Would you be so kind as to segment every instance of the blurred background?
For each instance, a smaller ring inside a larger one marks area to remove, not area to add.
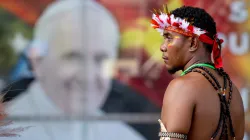
[[[12,139],[33,140],[92,140],[96,139],[111,140],[115,139],[134,140],[156,140],[159,128],[157,120],[159,118],[164,92],[170,81],[180,74],[172,75],[168,74],[161,59],[160,46],[163,39],[157,32],[150,27],[151,14],[150,9],[159,8],[166,2],[170,10],[185,5],[195,6],[203,8],[214,17],[220,37],[224,39],[223,52],[224,67],[242,94],[246,115],[246,132],[245,139],[247,140],[250,133],[249,98],[250,80],[250,55],[249,51],[250,45],[249,28],[250,20],[249,16],[250,8],[250,0],[212,0],[208,1],[202,0],[0,0],[0,88],[9,115],[21,119],[14,122],[14,126],[32,127],[21,133],[21,137]],[[82,120],[65,116],[78,116],[83,114],[88,116]]]

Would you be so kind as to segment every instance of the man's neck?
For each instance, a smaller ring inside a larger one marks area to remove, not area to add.
[[[188,61],[188,64],[187,62],[183,69],[183,72],[185,70],[192,65],[198,63],[212,63],[212,62],[210,58],[211,57],[206,57],[202,56],[204,57],[194,57]]]

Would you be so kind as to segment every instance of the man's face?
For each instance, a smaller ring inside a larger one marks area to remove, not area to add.
[[[164,39],[164,43],[161,45],[160,49],[163,53],[162,57],[166,65],[167,69],[169,72],[169,73],[173,74],[179,70],[181,70],[183,67],[185,63],[187,56],[188,50],[191,45],[191,43],[190,38],[178,33],[171,31],[165,30],[163,35]]]
[[[41,81],[42,86],[46,93],[52,100],[55,104],[67,112],[76,114],[83,113],[91,113],[96,111],[104,102],[109,92],[110,85],[111,81],[111,76],[104,72],[111,71],[107,69],[107,63],[115,59],[115,55],[116,51],[115,45],[110,46],[104,43],[105,38],[100,35],[95,37],[90,33],[88,34],[81,30],[70,29],[70,32],[74,30],[74,33],[58,33],[60,34],[58,38],[53,38],[50,44],[48,53],[38,65],[35,69],[38,76],[38,80]]]

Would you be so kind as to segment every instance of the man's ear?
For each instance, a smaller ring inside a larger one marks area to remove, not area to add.
[[[199,41],[198,37],[195,36],[191,38],[191,45],[189,49],[190,52],[193,52],[197,50],[199,45],[198,46],[199,42]]]

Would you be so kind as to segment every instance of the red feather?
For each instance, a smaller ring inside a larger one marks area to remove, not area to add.
[[[156,15],[156,16],[159,20],[161,23],[165,23],[159,18],[159,15]]]
[[[153,26],[154,29],[159,28],[159,27],[160,26],[157,25]]]
[[[174,22],[172,26],[179,27],[181,25],[178,23]]]
[[[190,25],[187,27],[190,32],[193,32],[194,27],[191,25]]]
[[[151,23],[157,26],[158,26],[160,25],[156,22],[158,21],[156,21],[153,19],[152,18]]]
[[[171,23],[171,18],[168,18],[167,21],[170,25]]]

